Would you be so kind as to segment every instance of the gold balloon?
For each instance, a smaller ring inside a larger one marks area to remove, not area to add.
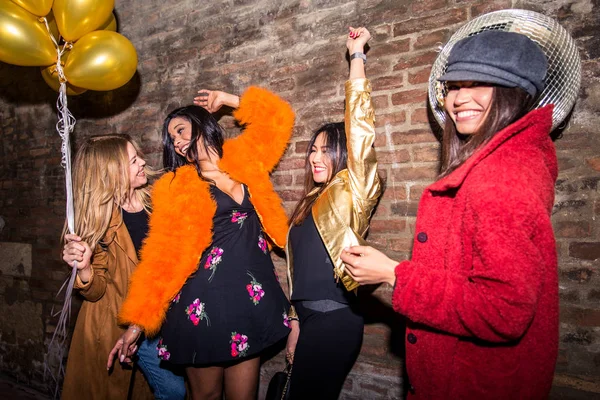
[[[53,0],[12,0],[12,1],[31,13],[37,16],[46,16],[50,11],[52,6]]]
[[[46,19],[51,33],[57,41],[58,42],[60,35],[56,21],[54,16],[52,12],[51,12],[45,16]]]
[[[98,30],[106,30],[116,32],[117,30],[117,22],[114,13],[111,13],[111,14],[108,20],[99,27]]]
[[[41,67],[41,73],[44,80],[48,85],[51,88],[57,92],[61,91],[60,90],[60,84],[58,75],[56,65],[51,65],[50,67]],[[67,95],[78,95],[83,93],[88,90],[86,89],[71,85],[68,81],[66,84]],[[65,50],[61,57],[61,63],[64,67],[64,64],[69,56],[69,51]]]
[[[84,36],[75,43],[65,64],[64,70],[67,80],[72,84],[82,88],[99,91],[106,91],[115,89],[127,83],[133,76],[137,67],[137,54],[135,48],[129,40],[120,34],[112,31],[94,31]]]
[[[7,63],[22,66],[46,66],[55,62],[57,56],[53,42],[51,40],[44,23],[39,21],[38,18],[24,9],[8,0],[0,0],[0,60]]]
[[[88,33],[98,29],[104,22],[108,20],[114,7],[114,0],[55,0],[52,7],[60,33],[65,40],[72,42],[77,40]]]

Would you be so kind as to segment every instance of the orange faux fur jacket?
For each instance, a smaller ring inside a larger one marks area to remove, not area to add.
[[[149,222],[149,232],[141,250],[141,260],[131,277],[127,296],[120,311],[119,322],[123,324],[135,324],[141,326],[148,336],[154,336],[160,329],[171,301],[187,280],[196,270],[203,252],[212,243],[212,221],[217,205],[210,195],[209,184],[199,178],[194,166],[187,165],[164,175],[154,184],[152,191],[153,210]],[[231,178],[246,185],[252,201],[271,243],[279,247],[284,247],[288,227],[286,214],[270,180],[269,174],[283,155],[292,132],[294,121],[294,114],[289,104],[265,89],[251,87],[243,95],[234,116],[245,128],[242,134],[225,142],[219,168],[229,174]]]

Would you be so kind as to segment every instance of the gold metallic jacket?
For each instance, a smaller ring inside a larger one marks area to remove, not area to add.
[[[368,79],[348,80],[345,85],[346,100],[345,115],[345,127],[347,138],[347,168],[336,174],[316,200],[312,207],[312,215],[317,229],[332,261],[335,275],[341,279],[347,290],[354,290],[358,285],[346,272],[340,257],[343,249],[350,246],[367,243],[363,239],[367,231],[372,213],[382,191],[377,171],[376,153],[373,144],[375,139],[374,114],[371,98],[371,86]],[[293,289],[293,264],[291,247],[288,239],[286,247],[290,299]],[[296,316],[293,307],[290,311],[290,317]]]

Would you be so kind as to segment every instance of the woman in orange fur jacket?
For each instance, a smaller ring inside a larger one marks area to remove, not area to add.
[[[152,191],[153,211],[149,223],[149,234],[141,251],[141,262],[131,278],[129,292],[120,312],[120,322],[130,325],[129,334],[134,340],[140,330],[150,337],[160,333],[161,339],[157,348],[159,357],[174,364],[185,366],[193,399],[220,399],[224,388],[227,399],[250,399],[256,396],[261,352],[289,334],[287,312],[289,304],[279,284],[269,252],[270,245],[284,247],[288,227],[286,214],[268,176],[283,154],[293,129],[294,115],[290,105],[265,89],[251,87],[240,97],[218,91],[201,90],[193,105],[176,109],[167,116],[163,126],[164,166],[169,172],[156,182]],[[222,131],[212,114],[223,105],[235,108],[234,116],[246,129],[235,139],[224,140]],[[122,359],[129,355],[134,346],[132,340],[120,342],[119,355]]]

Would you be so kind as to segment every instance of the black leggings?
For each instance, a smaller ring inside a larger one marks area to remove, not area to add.
[[[290,385],[290,399],[307,400],[325,399],[330,400],[338,399],[346,377],[352,368],[359,354],[363,337],[364,321],[362,316],[349,307],[326,312],[314,311],[303,306],[301,302],[295,302],[294,305],[300,319],[300,333],[295,353]]]

